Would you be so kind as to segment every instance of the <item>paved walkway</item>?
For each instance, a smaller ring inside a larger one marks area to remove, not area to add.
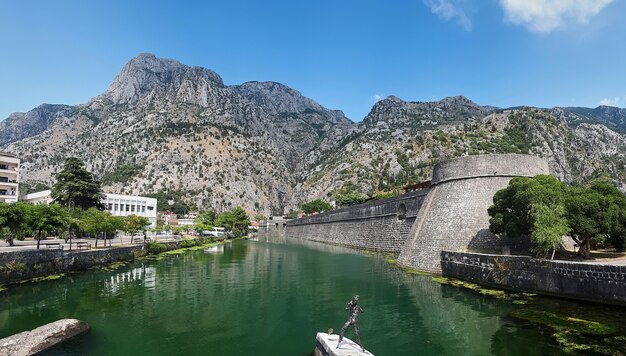
[[[0,241],[0,252],[6,252],[30,250],[36,250],[37,241],[32,239],[28,239],[23,241],[14,241],[14,246],[9,246],[9,244],[4,241]],[[119,235],[116,238],[104,240],[102,239],[98,239],[98,248],[104,247],[105,240],[107,248],[110,245],[114,246],[127,245],[131,245],[131,236]],[[65,242],[63,239],[53,238],[49,238],[41,241],[40,249],[45,249],[58,248],[55,246],[44,245],[47,243],[58,243],[62,246],[64,251],[70,250],[70,244]],[[71,250],[78,250],[76,243],[79,242],[86,242],[91,244],[91,248],[95,248],[96,239],[92,238],[76,238],[72,240]],[[166,235],[160,235],[148,234],[148,238],[160,241],[173,241],[176,239],[180,239],[180,236]],[[135,243],[138,241],[143,242],[143,235],[136,235],[134,238]]]

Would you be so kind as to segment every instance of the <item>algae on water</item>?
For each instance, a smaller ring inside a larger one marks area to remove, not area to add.
[[[527,309],[522,309],[511,312],[510,316],[520,319],[526,320],[537,324],[541,324],[552,327],[558,330],[566,329],[590,335],[609,335],[616,332],[616,328],[614,325],[581,319],[569,316],[543,311]]]

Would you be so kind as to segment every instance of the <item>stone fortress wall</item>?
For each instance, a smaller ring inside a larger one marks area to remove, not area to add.
[[[287,221],[284,230],[266,231],[267,235],[282,234],[288,237],[389,252],[400,252],[399,265],[440,273],[440,254],[442,250],[461,251],[501,252],[528,250],[529,240],[498,238],[489,232],[489,218],[487,212],[495,192],[507,186],[512,177],[521,176],[531,177],[540,174],[549,174],[547,163],[535,156],[515,154],[492,154],[460,157],[438,164],[434,168],[431,188],[391,198]]]
[[[420,190],[390,198],[370,201],[359,205],[309,216],[294,220],[287,221],[285,234],[289,237],[366,249],[399,253],[415,220],[427,190]]]
[[[441,272],[440,255],[443,250],[454,251],[462,251],[473,250],[501,252],[505,250],[513,250],[521,248],[517,244],[520,240],[498,240],[489,230],[489,218],[487,210],[492,203],[493,195],[499,190],[505,188],[512,177],[523,176],[530,177],[542,174],[549,174],[548,164],[536,156],[513,154],[492,154],[460,157],[443,162],[434,167],[430,190],[411,230],[407,241],[398,259],[399,265],[437,273]]]

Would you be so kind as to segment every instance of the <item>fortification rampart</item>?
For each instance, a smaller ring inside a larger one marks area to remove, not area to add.
[[[520,247],[518,243],[512,244],[513,240],[498,239],[489,232],[489,218],[487,210],[492,203],[493,195],[499,190],[507,186],[512,177],[521,176],[530,177],[541,174],[549,174],[547,163],[537,157],[517,154],[495,155],[464,156],[440,163],[434,167],[432,186],[424,201],[406,242],[401,251],[398,261],[399,265],[435,272],[441,272],[440,261],[440,254],[442,250],[455,251],[465,251],[469,249],[486,250],[516,249]]]
[[[294,220],[287,221],[285,233],[287,237],[298,238],[308,240],[376,250],[387,252],[399,252],[414,222],[427,191],[416,191],[391,198],[372,201],[355,206],[309,216]]]

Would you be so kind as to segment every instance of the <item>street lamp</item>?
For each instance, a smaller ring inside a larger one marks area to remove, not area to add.
[[[71,252],[72,248],[72,235],[71,231],[72,223],[73,218],[71,214],[71,208],[73,204],[75,208],[75,205],[71,198],[68,202],[68,214],[70,221],[70,225],[68,226],[69,244],[69,249]]]

